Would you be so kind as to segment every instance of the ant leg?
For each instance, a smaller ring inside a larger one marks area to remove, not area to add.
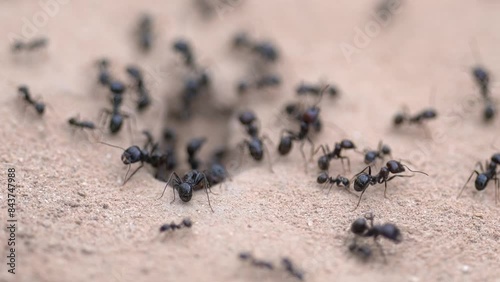
[[[131,179],[133,175],[139,171],[144,165],[144,163],[141,163],[141,165],[127,178],[125,178],[125,180],[123,184],[121,185],[123,186],[125,185],[127,181]],[[129,170],[128,168],[127,175],[130,170],[131,165],[129,165]]]
[[[330,178],[329,182],[330,180],[331,182],[327,195],[328,196],[330,194],[331,190],[333,187],[335,183],[333,180],[332,182]]]
[[[348,166],[348,170],[349,174],[351,172],[350,167],[350,160],[349,158],[344,156],[340,156],[341,162],[343,167],[344,173],[344,174],[346,173],[343,161],[345,158],[347,161]]]
[[[162,198],[166,189],[168,186],[168,185],[172,179],[173,176],[175,176],[177,181],[181,182],[180,181],[181,179],[179,177],[175,172],[172,172],[169,177],[167,181],[164,189],[161,195],[158,199],[158,200]],[[174,192],[174,201],[175,199],[175,189],[173,186]]]
[[[306,140],[310,143],[311,147],[311,153],[309,161],[310,163],[313,159],[313,155],[315,150],[315,147],[313,142],[308,136]]]
[[[212,212],[214,212],[213,208],[212,208],[209,196],[208,190],[210,187],[210,186],[205,174],[203,173],[201,173],[203,177],[204,181],[204,184],[207,197],[209,205],[210,208]]]
[[[268,157],[267,156],[269,166],[271,173],[274,173],[272,166],[271,156],[269,151],[267,145],[263,143],[263,145],[265,152],[266,153]]]
[[[104,128],[106,121],[111,114],[112,112],[108,109],[101,109],[98,118],[98,124],[100,128]]]
[[[471,179],[475,172],[476,176],[477,175],[481,174],[476,170],[474,170],[471,174],[467,181],[462,188],[457,196],[457,200],[459,198],[466,186]]]
[[[304,152],[303,148],[305,144],[305,143],[302,139],[299,149],[304,160],[305,167],[305,171],[307,174],[308,170],[308,166],[307,168],[308,165],[306,156]]]
[[[367,189],[368,187],[364,189],[360,195],[359,198],[358,202],[356,206],[351,212],[354,211],[359,207],[360,203],[361,200],[363,195]]]
[[[329,153],[328,147],[327,146],[325,150],[325,145],[321,145],[315,149],[313,153],[313,158],[314,156],[319,150],[320,149],[322,149],[323,154],[326,155]]]
[[[237,168],[237,169],[241,167],[243,163],[244,149],[246,148],[243,146],[248,145],[248,142],[249,141],[245,140],[241,142],[237,145],[239,147],[240,151],[240,155],[239,162]]]
[[[379,248],[384,260],[384,263],[387,263],[387,259],[384,251],[381,244],[380,245],[380,241],[379,243],[375,237],[374,239],[375,243],[377,246]]]

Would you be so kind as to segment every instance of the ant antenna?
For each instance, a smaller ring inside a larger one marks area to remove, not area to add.
[[[103,144],[108,146],[120,149],[124,151],[127,149],[122,148],[122,147],[110,144],[105,142],[99,141],[97,143]]]
[[[164,193],[166,190],[174,174],[174,172],[172,172],[169,177],[167,181],[164,189],[161,195],[157,200],[161,199],[163,197]]]
[[[422,171],[416,171],[412,170],[407,166],[403,164],[402,164],[404,167],[410,171],[415,173],[419,173],[423,174],[427,176],[429,176],[428,174]]]

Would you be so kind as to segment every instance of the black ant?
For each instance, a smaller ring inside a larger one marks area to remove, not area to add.
[[[95,130],[96,128],[95,124],[93,122],[89,121],[79,120],[79,118],[77,117],[73,117],[69,119],[68,120],[68,124],[74,127],[75,129],[78,128],[83,130],[84,129]]]
[[[196,156],[197,153],[201,148],[206,141],[206,138],[202,137],[204,138],[197,138],[191,139],[187,144],[187,148],[186,146],[188,157],[188,163],[189,163],[192,170],[196,170],[197,169],[201,166],[201,162]]]
[[[173,45],[173,49],[174,51],[179,53],[183,56],[184,62],[188,67],[194,68],[195,66],[194,55],[191,47],[189,43],[182,39],[178,39],[180,40],[175,41]]]
[[[282,264],[285,268],[287,272],[297,279],[302,281],[304,278],[304,273],[296,268],[292,262],[290,258],[284,257],[286,258],[282,258]]]
[[[151,50],[153,39],[153,20],[151,16],[146,14],[140,18],[137,32],[138,36],[138,40],[139,46],[142,50],[146,52]]]
[[[254,82],[253,83],[249,82],[243,80],[238,83],[237,90],[239,94],[242,94],[248,91],[248,89],[253,87],[258,90],[269,87],[275,87],[280,85],[281,83],[281,79],[278,75],[270,74],[269,75],[265,75],[259,78]]]
[[[299,124],[302,122],[303,118],[305,112],[301,109],[301,104],[299,103],[289,103],[285,105],[285,107],[284,112],[293,120],[297,121]],[[315,132],[320,132],[322,128],[322,123],[321,121],[318,117],[311,125]],[[315,111],[317,110],[312,107],[308,109],[305,109],[311,111]]]
[[[166,168],[169,172],[177,167],[177,159],[176,152],[175,148],[176,134],[174,130],[170,128],[165,128],[163,132],[163,139],[165,143],[166,147],[165,152],[165,162]]]
[[[263,268],[271,270],[275,269],[274,268],[274,266],[272,262],[264,261],[265,260],[256,259],[251,253],[247,252],[241,252],[239,255],[239,259],[243,261],[249,261],[252,265],[256,267]]]
[[[362,192],[359,198],[359,200],[354,210],[359,206],[361,199],[367,188],[371,185],[381,184],[384,183],[385,187],[384,193],[384,197],[386,197],[387,186],[387,182],[395,178],[400,177],[413,177],[413,175],[394,175],[389,177],[390,173],[397,174],[405,172],[405,168],[412,172],[420,173],[428,176],[428,174],[424,172],[418,171],[414,171],[409,168],[405,165],[400,162],[394,160],[390,160],[385,164],[387,165],[381,168],[378,174],[374,175],[371,174],[371,166],[368,166],[359,173],[355,175],[355,180],[353,184],[354,190],[358,192]],[[368,168],[368,174],[364,173]]]
[[[246,145],[249,151],[252,158],[257,161],[261,161],[264,156],[264,151],[270,156],[266,146],[262,140],[266,139],[270,141],[266,134],[259,138],[259,127],[254,123],[258,120],[253,112],[244,112],[240,114],[239,119],[241,124],[246,127],[247,132],[251,140],[245,140],[240,143],[241,157],[243,157],[244,145]],[[269,157],[269,163],[270,169],[272,172],[272,165]],[[240,166],[242,162],[242,158],[240,158]]]
[[[152,101],[148,91],[145,86],[143,75],[141,70],[137,67],[133,66],[129,66],[126,70],[129,75],[135,80],[136,84],[137,94],[138,92],[137,110],[141,111],[147,109],[145,108],[149,107]]]
[[[369,259],[372,255],[372,251],[370,247],[367,245],[363,245],[359,244],[356,240],[352,240],[354,241],[350,244],[349,244],[348,248],[350,252],[365,260]]]
[[[356,149],[355,144],[351,140],[345,139],[340,142],[334,144],[334,151],[330,151],[329,145],[321,145],[316,151],[321,148],[323,152],[323,156],[318,159],[318,167],[322,170],[328,170],[331,159],[340,159],[343,166],[343,160],[345,159],[347,160],[349,171],[350,169],[350,160],[347,156],[341,156],[342,150]]]
[[[101,59],[98,63],[99,70],[98,79],[99,83],[104,86],[109,86],[113,80],[111,75],[109,71],[109,61],[106,59]]]
[[[378,145],[378,146],[377,150],[365,150],[364,155],[364,163],[368,165],[374,164],[373,163],[377,160],[375,159],[380,159],[383,161],[385,156],[391,156],[391,148],[387,145],[380,141]]]
[[[207,178],[211,186],[221,183],[227,178],[231,178],[228,172],[222,163],[222,161],[225,156],[227,152],[227,148],[223,147],[215,149],[212,155],[210,162],[208,166],[208,170],[206,173]]]
[[[48,42],[47,38],[41,37],[43,38],[37,38],[27,42],[17,41],[15,41],[12,47],[13,52],[18,52],[23,50],[30,51],[43,48],[47,46]]]
[[[193,223],[192,222],[189,218],[184,218],[180,224],[176,224],[173,222],[169,224],[165,224],[160,227],[160,233],[172,230],[172,231],[177,229],[186,228],[191,228]]]
[[[45,104],[41,102],[35,101],[32,97],[29,90],[28,86],[24,85],[18,87],[18,91],[23,99],[30,105],[31,105],[35,108],[36,112],[40,115],[44,115],[43,114],[45,110]]]
[[[193,77],[188,78],[185,82],[181,97],[183,106],[183,111],[179,114],[180,118],[185,119],[189,118],[191,114],[191,106],[195,98],[199,96],[204,90],[207,90],[210,84],[210,77],[205,71]]]
[[[334,185],[337,185],[337,187],[343,187],[347,189],[348,189],[350,185],[350,181],[346,178],[340,175],[339,175],[335,178],[329,176],[327,172],[324,171],[320,173],[320,174],[317,178],[317,183],[320,184],[331,184],[328,193],[329,193]]]
[[[319,85],[309,84],[302,82],[297,86],[296,91],[297,95],[306,95],[308,94],[317,96],[321,95],[321,90],[325,87]],[[325,91],[325,93],[329,94],[332,98],[337,96],[339,92],[337,88],[333,85],[329,85]]]
[[[433,119],[437,118],[437,114],[438,115],[436,110],[432,108],[428,108],[426,109],[425,109],[419,113],[413,116],[411,116],[405,111],[398,113],[394,116],[393,123],[395,127],[401,126],[401,125],[406,123],[411,125],[412,124],[423,124],[424,121]]]
[[[264,60],[268,62],[273,62],[277,61],[279,57],[279,53],[276,47],[272,44],[268,42],[253,42],[248,38],[247,34],[242,32],[236,35],[233,40],[233,45],[238,48],[245,48],[253,52],[258,55]]]
[[[483,98],[485,103],[485,107],[483,113],[483,118],[487,121],[492,120],[496,113],[496,107],[491,99],[490,92],[490,76],[487,70],[480,66],[477,66],[472,69],[472,74],[476,83],[480,89],[480,92]]]
[[[175,190],[177,190],[179,196],[183,202],[189,202],[192,197],[193,190],[198,189],[205,189],[210,209],[214,212],[211,205],[208,190],[211,187],[205,174],[196,170],[192,170],[184,175],[182,179],[178,176],[176,172],[172,172],[159,199],[163,197],[165,191],[171,181],[174,181],[172,186],[174,194],[174,198],[171,203],[175,202]]]
[[[479,162],[475,165],[480,167],[480,171],[474,170],[471,174],[466,183],[465,183],[457,197],[457,200],[464,190],[466,186],[475,173],[477,176],[475,182],[475,186],[476,190],[481,191],[485,189],[488,184],[490,180],[494,180],[496,185],[495,196],[495,203],[499,202],[498,201],[498,190],[500,190],[500,184],[499,186],[500,181],[497,175],[497,166],[500,165],[500,153],[496,153],[491,157],[490,162],[486,161],[486,165],[485,163],[486,171],[481,163]]]
[[[112,110],[106,109],[101,110],[101,115],[105,117],[104,121],[106,121],[107,117],[110,116],[110,122],[109,127],[111,134],[115,134],[119,132],[123,124],[124,119],[130,117],[129,115],[122,112],[120,110],[121,105],[123,101],[123,94],[125,91],[125,86],[122,82],[115,81],[110,84],[110,89],[113,95],[112,100],[113,105]]]

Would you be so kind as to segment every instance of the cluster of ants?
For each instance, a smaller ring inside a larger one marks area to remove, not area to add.
[[[240,260],[249,262],[253,266],[259,268],[271,270],[277,269],[273,262],[255,258],[250,252],[241,252],[238,256]],[[304,279],[304,275],[303,271],[299,270],[293,263],[290,258],[284,256],[281,260],[281,264],[285,271],[289,273],[293,277],[301,281],[305,280]]]

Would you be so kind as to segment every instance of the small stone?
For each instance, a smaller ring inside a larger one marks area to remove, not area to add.
[[[466,265],[463,265],[461,268],[461,270],[464,274],[469,272],[470,270],[470,266]]]
[[[109,206],[106,202],[104,205],[103,203],[103,208],[106,209],[110,208],[109,207]]]

